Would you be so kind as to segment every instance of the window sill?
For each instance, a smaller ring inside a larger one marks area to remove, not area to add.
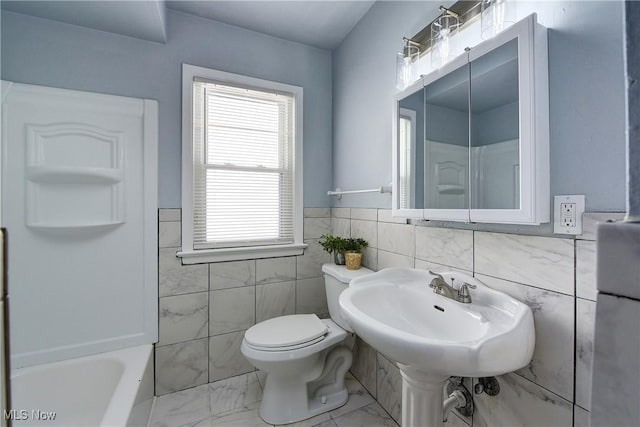
[[[189,250],[178,251],[176,255],[182,259],[182,264],[195,264],[217,262],[280,257],[302,255],[307,245],[303,243],[286,245],[260,246],[250,247],[215,249]]]

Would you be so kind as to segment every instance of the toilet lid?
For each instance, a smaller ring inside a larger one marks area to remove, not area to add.
[[[314,314],[299,314],[278,317],[261,322],[248,329],[245,334],[245,339],[248,344],[259,347],[268,348],[277,348],[293,346],[315,340],[323,336],[327,333],[327,326]]]

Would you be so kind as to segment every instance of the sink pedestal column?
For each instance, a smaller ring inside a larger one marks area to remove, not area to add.
[[[407,365],[398,364],[403,378],[402,399],[402,427],[440,427],[444,425],[443,421],[443,388],[448,376],[438,375],[426,373]]]

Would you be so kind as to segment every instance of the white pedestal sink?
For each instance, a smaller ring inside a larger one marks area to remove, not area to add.
[[[471,276],[455,272],[441,273],[446,282],[458,288],[464,283],[477,286],[471,292],[472,303],[462,303],[435,293],[428,285],[435,276],[425,270],[391,268],[353,280],[348,288],[340,295],[340,307],[353,329],[360,337],[379,351],[397,362],[403,376],[402,427],[434,427],[443,425],[442,400],[444,383],[450,376],[483,377],[499,375],[522,368],[530,362],[534,350],[535,334],[532,313],[528,306],[501,292],[493,290]]]

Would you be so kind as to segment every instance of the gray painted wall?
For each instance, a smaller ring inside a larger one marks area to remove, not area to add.
[[[593,2],[559,1],[555,2],[518,3],[519,8],[537,12],[539,21],[549,28],[550,135],[551,155],[551,194],[585,194],[587,211],[623,211],[625,206],[625,95],[622,32],[622,2]],[[392,96],[395,92],[395,54],[402,48],[402,36],[410,37],[435,17],[435,6],[419,2],[377,2],[333,54],[333,185],[345,189],[364,189],[385,185],[391,181],[391,132]],[[344,196],[335,206],[372,207],[390,207],[391,199],[388,195]]]
[[[331,56],[327,51],[245,30],[213,21],[171,11],[167,12],[168,44],[155,43],[14,13],[2,11],[2,79],[18,82],[159,100],[159,208],[175,208],[181,205],[181,63],[187,63],[304,87],[304,205],[308,207],[327,207],[331,203],[325,192],[331,187]]]
[[[625,53],[628,90],[627,95],[628,109],[627,114],[628,136],[628,161],[627,166],[628,192],[627,211],[629,220],[640,223],[640,89],[639,85],[640,79],[640,28],[638,24],[640,17],[640,2],[627,2],[625,11],[626,31],[625,39],[626,49]]]

